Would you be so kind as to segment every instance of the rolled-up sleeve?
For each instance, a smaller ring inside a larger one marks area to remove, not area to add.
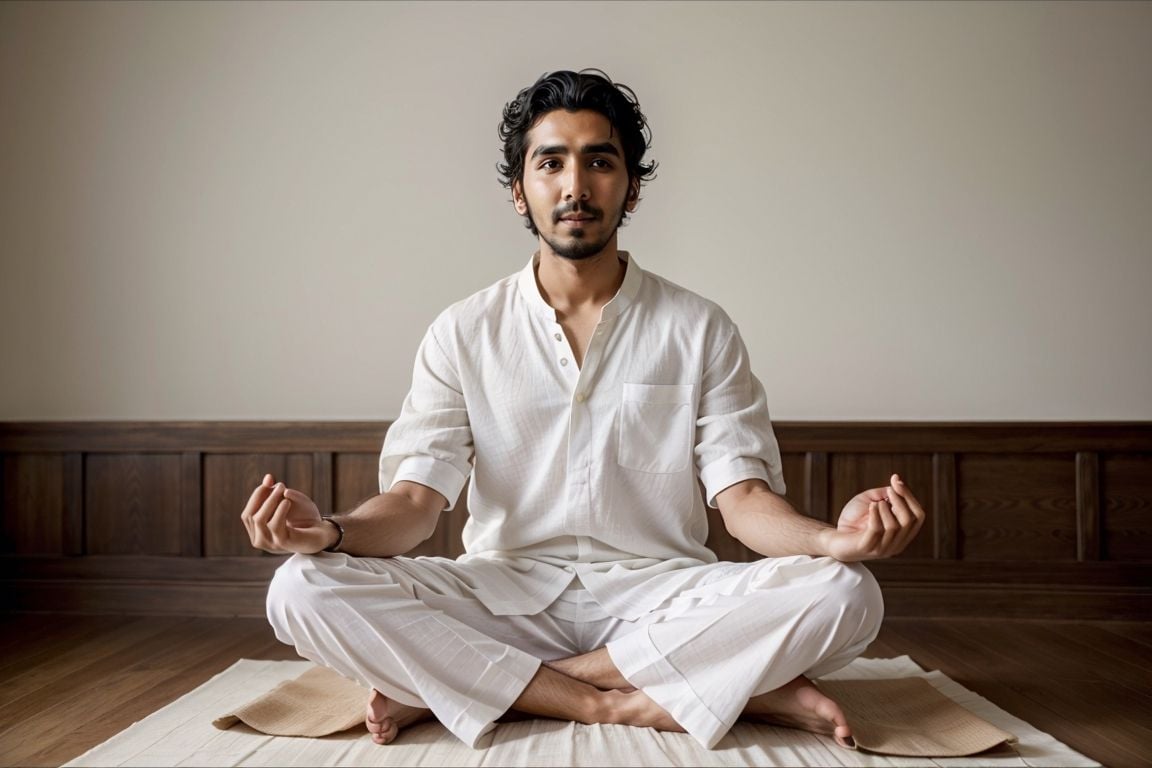
[[[703,371],[701,393],[696,425],[695,459],[700,481],[704,485],[708,506],[715,507],[715,496],[727,487],[744,480],[757,478],[765,481],[775,493],[785,494],[780,453],[771,423],[764,388],[750,370],[747,352],[736,326],[729,321],[721,342],[713,358]]]
[[[471,429],[456,363],[437,337],[437,324],[433,323],[421,343],[414,364],[411,388],[403,404],[400,416],[391,426],[386,435],[379,461],[379,485],[382,493],[401,481],[416,482],[436,490],[448,500],[447,509],[452,509],[469,477],[474,449]]]

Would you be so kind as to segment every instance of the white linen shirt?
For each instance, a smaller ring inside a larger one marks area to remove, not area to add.
[[[550,605],[577,575],[596,600],[614,617],[634,620],[692,580],[685,567],[717,561],[705,544],[709,525],[698,481],[712,507],[717,493],[736,482],[759,477],[778,493],[785,492],[778,449],[761,384],[750,371],[745,347],[734,323],[716,304],[642,269],[625,253],[620,254],[627,273],[617,294],[605,307],[579,367],[554,310],[542,298],[535,275],[538,253],[523,270],[444,310],[427,331],[416,356],[411,389],[383,444],[379,476],[381,491],[400,481],[416,481],[445,495],[451,509],[469,478],[468,519],[462,532],[466,554],[444,565],[475,586],[478,598],[497,615],[534,614]]]

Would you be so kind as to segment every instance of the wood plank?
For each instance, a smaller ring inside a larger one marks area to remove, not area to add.
[[[1076,457],[1076,511],[1077,533],[1077,559],[1081,561],[1101,560],[1101,528],[1099,472],[1099,458],[1096,452],[1077,452]]]
[[[10,596],[6,610],[22,612],[40,610],[46,605],[61,613],[120,613],[126,615],[189,615],[209,617],[232,616],[258,617],[263,616],[268,583],[208,583],[191,581],[145,582],[98,581],[81,583],[64,580],[26,580],[19,583],[19,592]],[[0,583],[4,588],[12,585]]]
[[[945,628],[957,622],[943,620],[932,622],[922,620],[884,621],[890,641],[910,649],[912,657],[926,669],[938,669],[960,684],[1028,722],[1039,730],[1055,735],[1064,743],[1099,760],[1107,746],[1084,738],[1078,710],[1062,711],[1044,701],[1038,701],[1016,690],[1030,669],[1038,679],[1049,680],[1038,666],[1030,667],[1026,661],[1026,649],[1018,650],[1014,656],[1005,656],[1007,649],[1020,648],[1013,643],[1010,628],[993,632],[996,641],[990,649],[974,642],[972,635],[978,632],[973,623],[965,622],[961,627],[967,631],[958,634],[947,632]],[[986,633],[988,625],[981,625]]]
[[[378,452],[390,421],[224,421],[90,421],[78,422],[0,422],[0,451],[17,453],[77,451],[134,453],[198,451],[203,453],[352,452]],[[883,453],[922,453],[947,452],[1042,453],[1088,451],[1152,453],[1152,422],[896,422],[774,421],[773,426],[782,452],[824,451],[830,453],[878,452]]]
[[[180,527],[181,555],[198,558],[204,556],[203,527],[203,489],[202,454],[198,452],[184,452],[181,457],[181,490]]]
[[[783,453],[781,457],[781,471],[786,487],[785,497],[794,508],[802,514],[812,516],[811,495],[808,490],[807,475],[807,454]],[[824,519],[822,516],[816,519]]]
[[[6,680],[30,668],[63,656],[80,643],[129,622],[137,620],[113,615],[90,616],[44,613],[0,613],[0,628],[4,629],[0,637],[0,680]]]
[[[166,705],[228,668],[239,658],[266,658],[276,660],[300,660],[294,650],[270,637],[271,629],[246,623],[235,625],[236,630],[231,640],[223,643],[203,642],[185,664],[157,669],[148,668],[134,671],[141,673],[154,673],[155,682],[149,688],[121,706],[99,713],[74,729],[67,730],[59,739],[28,756],[28,765],[58,766],[87,750],[86,745],[97,739],[97,743]],[[113,723],[121,725],[120,730],[110,730]]]
[[[82,695],[84,688],[82,680],[111,676],[119,672],[125,667],[123,657],[113,652],[104,654],[100,649],[110,644],[122,644],[131,648],[134,657],[142,659],[185,647],[213,625],[200,620],[181,619],[177,624],[182,642],[173,644],[171,635],[158,631],[146,621],[125,622],[100,634],[81,641],[71,652],[82,661],[80,666],[72,670],[72,674],[61,677],[41,671],[43,683],[36,688],[34,700],[29,692],[0,706],[0,742],[10,749],[30,740],[44,742],[51,732],[22,733],[22,724],[35,716],[48,714],[47,721],[57,721],[60,708],[82,715],[90,705]],[[68,726],[62,720],[59,725]]]
[[[321,514],[326,516],[333,514],[333,454],[329,452],[312,452],[312,496]]]
[[[1152,561],[1152,452],[1120,455],[1112,454],[1102,456],[1100,471],[1103,522],[1102,543],[1103,557],[1115,561]]]
[[[806,503],[808,516],[831,523],[835,523],[835,515],[829,501],[829,491],[831,484],[828,454],[822,451],[810,451],[805,454],[806,458],[805,469],[805,483],[807,495]]]
[[[184,624],[173,623],[137,646],[125,640],[130,633],[148,634],[142,627],[157,619],[128,620],[141,625],[126,634],[126,622],[113,622],[94,632],[93,617],[52,617],[26,615],[7,618],[3,628],[29,645],[52,641],[52,635],[72,631],[75,652],[44,655],[29,666],[12,668],[18,675],[42,676],[46,685],[24,697],[28,716],[15,721],[2,720],[4,728],[18,727],[22,733],[15,739],[0,736],[0,765],[56,766],[72,759],[210,678],[239,658],[296,658],[293,651],[275,641],[264,619],[192,620]],[[961,684],[1105,765],[1142,765],[1148,760],[1144,753],[1132,751],[1149,743],[1146,693],[1130,708],[1129,693],[1110,684],[1127,674],[1111,651],[1092,659],[1080,646],[1114,630],[1145,636],[1152,634],[1152,624],[1060,622],[956,621],[888,618],[866,656],[892,657],[907,654],[928,669],[939,669]],[[76,665],[111,636],[116,637],[117,649],[103,654],[100,660]],[[1131,665],[1142,662],[1122,647],[1111,647]],[[0,689],[8,679],[0,669]],[[1052,635],[1063,637],[1067,641],[1052,643]]]
[[[137,643],[130,659],[114,654],[92,661],[70,679],[53,681],[38,691],[36,702],[22,700],[0,708],[0,721],[11,725],[0,732],[0,741],[5,747],[0,759],[19,764],[30,762],[49,745],[57,743],[59,735],[105,717],[111,712],[146,701],[164,682],[173,676],[173,670],[203,663],[206,656],[227,650],[230,657],[238,646],[237,636],[250,632],[249,628],[229,620],[198,620],[181,628],[182,643],[173,644],[170,637],[154,636]],[[81,675],[89,678],[104,677],[99,690],[103,707],[92,706],[96,686],[76,682]],[[34,722],[29,722],[32,715],[39,715]]]
[[[1076,660],[1047,645],[1027,643],[1027,624],[1003,628],[989,622],[981,622],[972,627],[959,627],[956,622],[945,622],[934,628],[957,645],[963,645],[978,663],[1002,664],[1017,667],[1012,673],[1014,691],[1047,710],[1062,713],[1077,711],[1077,732],[1065,741],[1076,750],[1091,743],[1094,753],[1104,753],[1103,763],[1111,765],[1129,765],[1148,756],[1146,751],[1152,731],[1147,728],[1148,717],[1152,717],[1152,698],[1131,689],[1122,689],[1076,664]],[[1019,675],[1020,653],[1029,655],[1029,664],[1045,670],[1046,680]],[[1036,658],[1039,651],[1043,658]]]
[[[1075,466],[1073,455],[992,455],[970,454],[958,458],[957,467],[961,551],[963,559],[985,561],[1014,561],[1075,560],[1077,544]]]
[[[956,497],[956,459],[954,453],[946,452],[934,453],[932,459],[932,492],[933,505],[931,509],[932,520],[930,524],[933,537],[933,554],[936,559],[955,560],[959,558],[959,521]]]
[[[368,421],[88,421],[79,422],[52,421],[48,422],[0,422],[0,451],[17,453],[67,451],[126,453],[177,453],[188,451],[217,454],[240,453],[310,453],[316,451],[378,451],[390,422]]]
[[[1024,622],[1018,631],[1021,638],[1051,660],[1045,661],[1045,656],[1038,656],[1035,660],[1046,665],[1068,664],[1077,670],[1076,674],[1106,681],[1121,686],[1132,687],[1135,691],[1152,692],[1152,668],[1146,662],[1148,651],[1146,646],[1117,634],[1110,633],[1098,625],[1081,622],[1062,622],[1058,623]]]
[[[367,499],[379,494],[378,463],[379,453],[345,453],[333,454],[333,486],[334,512],[339,513],[349,511]]]
[[[0,551],[11,553],[45,555],[58,555],[63,553],[62,543],[64,510],[64,462],[60,453],[37,453],[3,454],[3,514],[0,520]]]
[[[179,555],[183,550],[181,523],[182,488],[181,454],[92,454],[87,457],[85,472],[85,517],[86,551],[98,555],[126,555],[130,554]]]
[[[0,689],[0,711],[10,705],[19,707],[21,702],[27,702],[30,696],[43,692],[47,686],[83,673],[93,663],[110,656],[135,654],[146,639],[161,636],[168,637],[171,630],[189,626],[187,617],[150,617],[146,620],[138,618],[105,616],[106,621],[98,623],[84,623],[85,634],[54,643],[50,640],[35,649],[35,654],[24,658],[17,669],[7,665],[0,671],[5,683]],[[49,660],[53,660],[53,664],[44,664]]]
[[[1092,625],[1100,630],[1117,636],[1151,650],[1140,653],[1140,657],[1152,654],[1152,622],[1146,621],[1116,621],[1114,622],[1096,622]]]
[[[86,554],[85,545],[84,486],[84,455],[78,452],[63,453],[63,499],[61,541],[61,551],[68,556],[80,556]]]

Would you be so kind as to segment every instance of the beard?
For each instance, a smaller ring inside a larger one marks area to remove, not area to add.
[[[626,203],[622,206],[612,226],[606,229],[602,238],[595,240],[588,239],[586,229],[582,227],[571,228],[569,237],[563,240],[554,233],[544,234],[534,216],[532,210],[525,201],[528,213],[544,241],[557,256],[573,261],[583,260],[592,257],[604,250],[618,230],[626,211]],[[593,223],[604,219],[604,210],[585,204],[576,203],[561,206],[552,213],[552,224],[557,224],[563,216],[575,213],[592,214]]]

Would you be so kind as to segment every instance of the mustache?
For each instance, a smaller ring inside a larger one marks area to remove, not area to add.
[[[577,214],[589,216],[594,220],[603,219],[603,211],[600,209],[585,203],[580,203],[579,201],[563,205],[554,210],[553,215],[554,222],[558,222],[566,216]]]

